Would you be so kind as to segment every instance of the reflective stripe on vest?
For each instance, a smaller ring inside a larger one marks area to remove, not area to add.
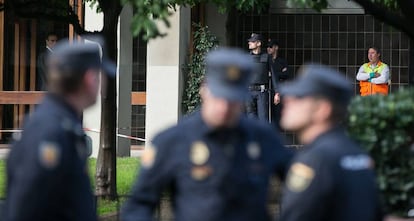
[[[388,85],[387,83],[381,84],[374,84],[367,81],[360,81],[360,90],[361,96],[365,96],[373,94],[382,94],[387,95],[388,93]],[[370,66],[370,63],[364,63],[363,68],[365,73],[373,73],[371,72],[381,73],[386,66],[386,65],[379,61],[375,68],[373,70]]]

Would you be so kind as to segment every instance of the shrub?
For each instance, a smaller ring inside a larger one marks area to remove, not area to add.
[[[184,73],[187,73],[187,80],[184,92],[183,107],[184,113],[191,113],[199,106],[200,102],[199,88],[205,73],[205,65],[204,60],[207,53],[218,46],[218,41],[217,37],[210,33],[207,26],[202,26],[198,24],[193,24],[194,28],[196,29],[193,36],[194,48],[194,52],[191,56],[190,61],[184,68]]]
[[[414,90],[402,89],[397,92],[387,96],[375,95],[377,96],[356,97],[351,103],[349,108],[350,112],[348,127],[350,135],[355,139],[360,142],[365,149],[369,152],[375,161],[378,183],[384,203],[385,208],[387,212],[402,215],[406,215],[408,210],[413,206],[412,196],[414,196],[414,161],[413,157],[414,125]]]

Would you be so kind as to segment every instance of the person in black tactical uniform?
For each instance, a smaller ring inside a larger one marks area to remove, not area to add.
[[[280,129],[280,124],[279,126],[280,118],[280,113],[282,106],[280,102],[280,94],[278,88],[280,84],[290,79],[289,68],[286,60],[279,56],[279,45],[278,41],[269,39],[267,46],[267,52],[269,55],[269,66],[271,74],[271,86],[272,84],[271,98],[272,104],[270,109],[271,111],[271,120],[272,124],[276,129]]]
[[[193,114],[184,119],[175,126],[160,133],[147,145],[141,161],[141,171],[132,192],[132,196],[128,199],[121,212],[121,220],[126,221],[152,220],[155,209],[164,190],[168,190],[171,195],[175,220],[180,221],[270,221],[267,206],[269,178],[271,174],[276,174],[283,179],[292,155],[281,143],[276,133],[269,124],[246,118],[242,113],[245,100],[248,96],[248,87],[254,66],[251,56],[236,49],[220,49],[208,53],[206,60],[206,72],[205,81],[200,91],[202,102],[200,111]]]
[[[100,45],[91,43],[85,44],[76,42],[70,45],[68,41],[61,41],[54,47],[54,56],[48,57],[48,84],[49,92],[25,124],[21,138],[12,145],[10,154],[7,161],[7,186],[4,221],[16,221],[37,220],[48,221],[61,220],[74,221],[84,220],[93,221],[97,220],[95,206],[88,174],[87,160],[89,151],[86,146],[85,134],[82,127],[81,116],[84,109],[94,104],[99,90],[100,72],[102,70],[113,77],[117,71],[115,65],[106,61],[102,63],[100,53]]]
[[[299,72],[300,76],[294,81],[280,87],[284,105],[281,118],[281,125],[284,129],[297,132],[299,139],[304,145],[303,150],[294,159],[288,173],[283,194],[281,221],[309,221],[313,220],[324,221],[377,221],[382,220],[382,215],[374,169],[374,163],[370,156],[365,152],[352,140],[346,134],[340,123],[345,119],[347,106],[353,94],[352,84],[342,75],[336,71],[323,66],[311,64],[303,67]]]
[[[248,40],[248,45],[250,53],[253,58],[255,62],[255,71],[251,83],[248,87],[250,92],[250,96],[246,103],[246,110],[247,116],[251,118],[255,118],[260,120],[270,122],[269,115],[269,62],[269,57],[267,53],[261,49],[263,41],[261,34],[252,33],[250,38]]]

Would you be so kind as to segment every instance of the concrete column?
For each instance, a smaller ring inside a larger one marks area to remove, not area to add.
[[[84,111],[83,120],[84,127],[96,130],[100,130],[101,109],[100,96],[97,99],[97,103],[93,106]],[[85,29],[88,31],[98,31],[102,29],[103,25],[103,13],[96,13],[96,9],[91,9],[88,5],[85,9]],[[87,135],[91,137],[92,141],[92,146],[93,150],[92,153],[92,157],[97,157],[99,145],[99,133],[95,132],[86,132]]]
[[[179,7],[169,19],[171,23],[170,28],[165,28],[163,24],[159,24],[162,33],[167,33],[166,37],[149,41],[147,48],[147,95],[146,118],[146,139],[148,143],[159,131],[176,124],[181,114],[182,88],[182,65],[186,60],[188,53],[188,44],[190,37],[191,20],[189,8]]]
[[[120,15],[119,35],[118,36],[119,39],[118,44],[118,62],[119,66],[118,85],[118,118],[117,125],[119,134],[127,135],[131,135],[131,102],[132,80],[133,51],[133,39],[132,34],[130,30],[133,13],[132,9],[129,5],[125,5]],[[131,141],[128,139],[120,137],[117,137],[117,156],[130,156],[130,151]]]

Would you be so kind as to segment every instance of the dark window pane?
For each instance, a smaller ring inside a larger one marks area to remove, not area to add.
[[[357,30],[356,25],[356,16],[349,15],[351,16],[347,16],[348,20],[348,31],[353,32]]]
[[[320,48],[321,46],[321,34],[319,33],[313,33],[313,41],[312,39],[313,43],[313,48]]]
[[[331,15],[330,18],[330,31],[338,31],[338,16],[336,15]]]
[[[311,32],[312,30],[312,16],[308,15],[304,16],[304,31],[307,32]]]
[[[371,16],[367,15],[366,17],[365,15],[365,31],[368,32],[372,32],[373,30],[373,18]]]

